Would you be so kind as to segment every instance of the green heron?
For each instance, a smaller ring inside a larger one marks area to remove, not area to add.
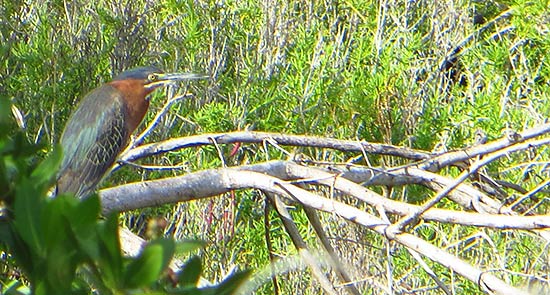
[[[207,78],[201,75],[188,73],[166,73],[155,67],[141,67],[126,71],[115,77],[112,81],[97,88],[86,95],[72,114],[66,125],[61,138],[61,145],[63,149],[63,159],[57,179],[57,194],[72,193],[80,198],[85,197],[92,193],[104,175],[114,163],[121,152],[128,144],[131,135],[144,118],[149,106],[148,95],[159,87],[185,80]]]

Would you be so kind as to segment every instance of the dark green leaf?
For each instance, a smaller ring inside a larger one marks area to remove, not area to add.
[[[234,294],[234,293],[250,275],[252,271],[247,270],[243,271],[237,272],[232,275],[228,277],[223,281],[216,287],[217,292],[214,294],[221,295],[227,295]]]
[[[7,218],[0,218],[0,244],[5,245],[9,248],[13,248],[15,246],[15,242],[14,237],[12,233],[10,224]]]
[[[101,210],[99,197],[95,194],[91,196],[81,200],[76,206],[75,210],[71,211],[71,215],[69,217],[74,228],[78,229],[83,226],[86,227],[91,223],[95,224],[100,214],[100,210]]]
[[[37,281],[35,282],[34,291],[34,295],[48,295],[48,290],[47,286],[44,281]]]
[[[112,214],[103,222],[98,225],[98,235],[99,239],[98,243],[99,255],[99,268],[104,276],[103,278],[106,284],[112,288],[117,288],[122,283],[123,259],[120,248],[120,244],[118,232],[118,218],[116,214]]]
[[[144,248],[139,257],[134,260],[129,264],[125,274],[125,288],[135,288],[147,286],[158,280],[163,271],[167,268],[169,263],[173,256],[175,246],[173,240],[164,239],[160,239],[151,242]]]
[[[178,277],[178,281],[181,286],[191,285],[196,286],[201,274],[202,270],[202,266],[200,258],[198,256],[194,256],[189,259],[181,269],[181,271]]]
[[[46,255],[43,245],[43,239],[40,231],[42,220],[41,216],[42,212],[42,208],[44,201],[33,188],[33,183],[26,179],[23,179],[17,189],[15,202],[14,205],[15,227],[23,240],[31,249],[35,253],[42,257]]]
[[[51,251],[54,248],[62,247],[67,249],[72,248],[65,245],[65,243],[71,240],[66,236],[72,233],[68,231],[68,220],[64,217],[65,212],[73,210],[69,199],[65,198],[55,198],[44,204],[42,213],[41,232],[43,239],[44,246],[47,252]]]
[[[47,259],[47,271],[39,275],[47,278],[46,283],[50,290],[56,290],[56,294],[67,294],[70,292],[72,283],[75,275],[77,263],[76,257],[78,249],[67,248],[67,243],[63,241],[60,241],[59,246],[50,250]]]
[[[206,246],[206,242],[198,240],[184,240],[186,241],[181,241],[177,242],[176,247],[176,253],[179,254],[186,254],[193,251],[203,248]]]
[[[98,220],[100,211],[100,204],[98,195],[93,195],[78,202],[74,209],[66,213],[73,233],[77,241],[80,248],[84,250],[87,256],[95,260],[99,258],[99,250],[97,240],[96,224]]]
[[[45,160],[40,163],[36,169],[32,172],[31,177],[31,181],[33,181],[34,185],[41,190],[46,189],[52,184],[55,178],[57,172],[61,163],[62,157],[62,151],[61,146],[57,145],[49,156]]]

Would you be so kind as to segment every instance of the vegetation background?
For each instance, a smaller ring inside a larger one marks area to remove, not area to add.
[[[64,123],[81,97],[122,70],[140,65],[157,65],[168,71],[187,71],[210,74],[209,82],[194,83],[186,89],[194,96],[174,105],[147,141],[200,133],[251,130],[327,136],[340,139],[357,139],[428,150],[461,148],[474,143],[476,131],[481,130],[491,139],[500,138],[508,129],[519,130],[545,122],[549,109],[550,74],[548,64],[550,50],[548,1],[335,1],[192,1],[188,0],[126,1],[37,1],[1,0],[0,7],[0,95],[10,98],[23,113],[28,138],[51,146],[59,140]],[[206,278],[219,281],[233,266],[261,269],[269,264],[265,238],[263,196],[253,190],[213,199],[148,209],[126,214],[123,223],[143,234],[150,218],[163,217],[169,222],[165,232],[177,238],[199,238],[210,243],[201,253],[206,264]],[[514,273],[548,273],[547,248],[533,235],[437,224],[423,226],[417,234],[434,237],[429,242],[454,249],[454,253],[475,265],[508,270],[501,275],[513,285],[525,285],[527,279]],[[385,240],[371,233],[342,222],[326,229],[336,241],[350,263],[362,270],[363,286],[373,294],[381,292],[371,280],[386,275],[383,262],[387,257]],[[187,166],[184,170],[151,171],[125,167],[109,177],[103,186],[155,178],[223,166],[214,146],[182,150],[142,162]],[[396,248],[393,259],[402,289],[432,294],[434,284],[404,249]],[[532,188],[540,177],[548,177],[544,164],[531,168],[536,177],[525,177],[525,167],[504,168],[507,162],[490,166],[491,175]],[[318,294],[319,287],[305,269],[297,269],[286,274],[279,287],[282,294]],[[250,145],[224,163],[230,166],[287,157],[279,151]],[[274,213],[270,213],[272,250],[280,257],[296,256],[296,251]],[[288,151],[321,161],[346,162],[352,155],[317,149],[296,149]],[[462,294],[476,294],[478,287],[433,264],[440,275],[453,281]],[[415,187],[395,192],[394,197],[416,202],[423,200],[426,191]],[[302,223],[301,232],[306,241],[315,245],[315,238],[302,213],[297,210],[295,220]],[[154,94],[149,120],[173,92]],[[371,165],[393,167],[395,158],[373,157]],[[272,294],[273,286],[267,282],[258,294]],[[544,163],[548,157],[543,149],[539,161]],[[228,154],[233,146],[222,146],[223,153]],[[548,212],[548,206],[540,206],[540,213]],[[40,152],[46,156],[51,150],[45,149]]]

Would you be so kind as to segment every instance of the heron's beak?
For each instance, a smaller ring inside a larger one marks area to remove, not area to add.
[[[146,88],[150,89],[154,89],[163,86],[172,85],[177,82],[191,80],[196,80],[209,78],[209,76],[201,74],[189,73],[157,73],[152,77],[151,82],[146,85]]]

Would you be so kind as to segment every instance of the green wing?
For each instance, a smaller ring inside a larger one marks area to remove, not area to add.
[[[61,140],[64,155],[59,174],[57,190],[58,194],[68,192],[73,193],[78,197],[84,197],[93,192],[104,175],[113,164],[121,151],[127,144],[129,136],[125,123],[125,115],[127,111],[123,102],[122,97],[117,89],[107,84],[86,95],[80,104],[71,116],[65,127]]]

